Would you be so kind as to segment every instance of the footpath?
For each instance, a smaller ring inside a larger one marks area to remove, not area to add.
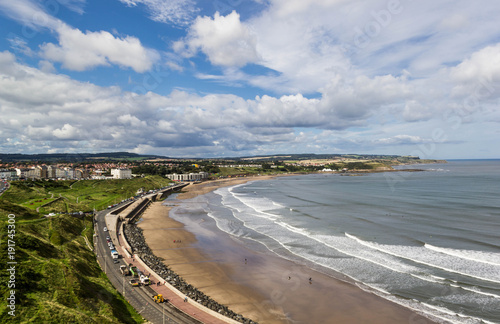
[[[149,277],[152,282],[155,282],[149,286],[158,294],[161,294],[168,303],[172,305],[180,311],[186,314],[196,320],[208,324],[241,324],[241,323],[227,317],[207,308],[186,296],[159,276],[153,271],[136,255],[131,255],[129,251],[133,251],[123,235],[123,224],[118,216],[108,213],[104,218],[113,242],[116,242],[115,247],[127,265],[135,266]]]
[[[211,310],[203,311],[204,307],[191,299],[187,298],[187,303],[185,300],[186,297],[180,292],[162,279],[148,267],[136,256],[125,256],[127,253],[121,245],[120,247],[123,253],[123,258],[126,263],[135,266],[144,273],[149,276],[151,281],[154,283],[149,286],[158,294],[161,294],[166,301],[184,313],[203,323],[211,324],[239,323],[228,318],[226,320],[214,316],[208,313]],[[160,285],[157,284],[159,281]]]

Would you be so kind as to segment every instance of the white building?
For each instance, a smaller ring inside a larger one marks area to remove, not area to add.
[[[17,179],[17,174],[15,170],[0,169],[0,179],[5,180],[10,180]]]
[[[112,175],[114,179],[131,179],[132,177],[132,173],[131,169],[112,169],[111,171],[111,175]]]
[[[56,177],[56,173],[57,167],[55,166],[50,165],[48,166],[47,167],[47,177],[51,179],[57,178]]]
[[[15,168],[17,176],[21,179],[30,179],[39,178],[39,177],[36,172],[36,169],[34,168]]]
[[[209,173],[205,172],[199,172],[199,173],[179,174],[167,174],[166,177],[171,180],[176,181],[200,181],[209,177]]]
[[[55,171],[55,177],[58,179],[74,179],[75,177],[75,170],[71,168],[67,168],[56,168]]]

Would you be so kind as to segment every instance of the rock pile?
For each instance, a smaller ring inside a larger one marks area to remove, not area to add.
[[[124,232],[125,238],[131,246],[133,253],[137,254],[147,265],[147,266],[162,278],[191,299],[210,309],[219,313],[236,321],[247,324],[257,324],[257,323],[234,312],[227,307],[218,303],[208,296],[191,285],[185,282],[184,280],[165,265],[160,258],[154,255],[146,243],[141,229],[133,224],[124,224]]]

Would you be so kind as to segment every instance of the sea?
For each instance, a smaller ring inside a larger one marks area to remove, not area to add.
[[[325,173],[283,177],[221,188],[207,195],[210,203],[206,205],[206,212],[215,222],[218,228],[232,236],[257,243],[271,253],[356,285],[365,290],[402,305],[443,323],[500,323],[500,160],[453,160],[446,163],[399,166],[400,172],[357,174]],[[406,171],[405,167],[424,171]]]

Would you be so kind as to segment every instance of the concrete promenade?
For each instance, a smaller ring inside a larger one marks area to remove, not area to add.
[[[168,299],[168,303],[172,305],[180,311],[193,318],[193,323],[201,322],[208,324],[241,324],[241,323],[220,314],[212,310],[207,308],[195,301],[189,298],[185,301],[186,296],[181,292],[172,286],[153,271],[136,255],[129,255],[132,250],[122,234],[123,232],[123,222],[119,219],[123,217],[123,211],[120,217],[111,213],[106,214],[105,221],[110,236],[115,245],[116,250],[119,252],[126,264],[131,264],[147,274],[154,283],[150,287],[159,294],[162,294],[165,299]],[[148,199],[145,197],[142,199]]]

